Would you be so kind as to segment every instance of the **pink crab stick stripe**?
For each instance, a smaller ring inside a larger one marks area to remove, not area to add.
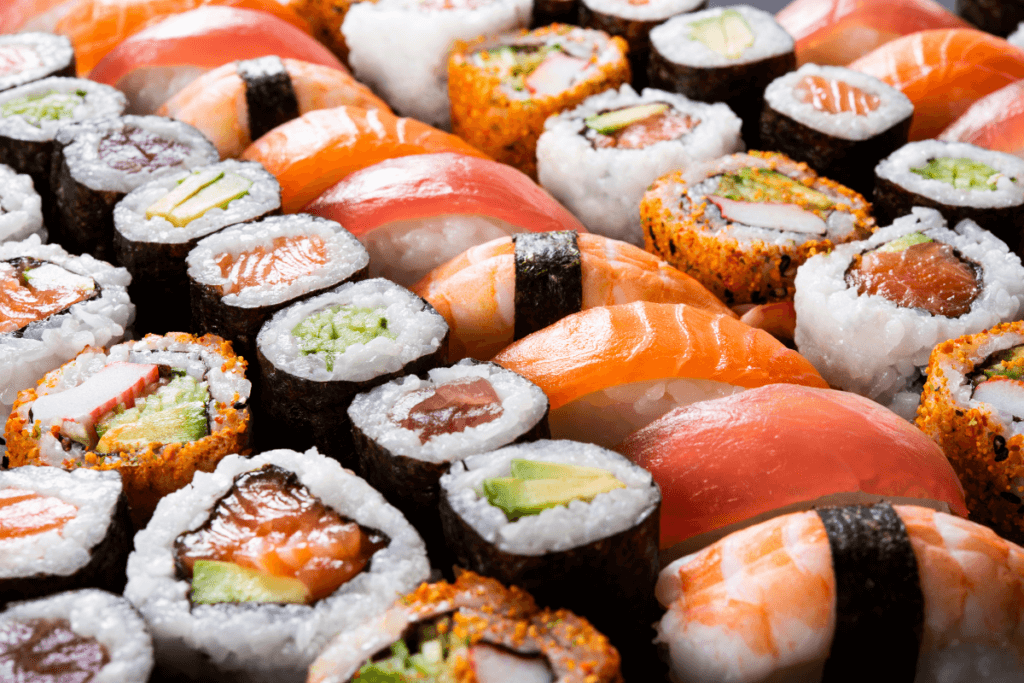
[[[42,396],[36,400],[32,407],[32,420],[41,421],[44,426],[60,422],[69,422],[88,427],[94,425],[97,420],[120,404],[128,408],[132,407],[145,388],[159,379],[159,369],[157,365],[119,362],[111,364],[78,386],[66,391]]]
[[[955,121],[940,134],[938,139],[953,142],[965,142],[996,151],[1013,154],[1024,159],[1024,79],[1010,84],[976,101]]]
[[[573,230],[583,233],[587,232],[579,220],[527,176],[510,166],[489,160],[455,153],[440,153],[400,157],[384,161],[349,175],[307,206],[306,212],[337,221],[358,237],[381,225],[395,221],[422,218],[440,214],[480,214],[505,221],[525,231],[542,232],[557,230]]]

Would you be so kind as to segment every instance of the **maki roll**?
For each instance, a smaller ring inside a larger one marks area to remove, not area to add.
[[[491,451],[510,444],[551,437],[547,422],[548,401],[542,390],[524,378],[493,364],[465,360],[450,367],[431,369],[425,377],[408,375],[355,396],[347,410],[362,476],[410,519],[425,539],[434,565],[447,572],[451,565],[437,513],[440,477],[447,472],[450,464],[471,455]]]
[[[515,587],[506,588],[497,581],[465,570],[453,584],[442,582],[421,585],[381,616],[334,638],[310,667],[308,683],[340,683],[381,679],[401,681],[421,680],[425,670],[440,680],[478,681],[509,680],[536,683],[621,683],[620,656],[605,636],[596,631],[588,621],[566,610],[539,610],[529,594]]]
[[[1024,366],[1024,323],[1014,321],[939,344],[931,352],[916,425],[939,443],[963,483],[971,518],[995,529],[997,533],[1015,542],[1024,541],[1024,519],[1021,514],[1024,501],[1024,420],[1022,370]]]
[[[369,260],[368,252],[348,231],[335,222],[304,214],[269,217],[253,223],[234,226],[200,240],[186,258],[191,304],[192,330],[213,332],[232,342],[239,352],[250,358],[255,358],[256,338],[262,325],[273,313],[290,304],[352,279],[357,280],[365,276]]]
[[[582,220],[589,231],[642,246],[643,238],[638,207],[644,192],[656,179],[673,170],[684,170],[697,162],[709,160],[744,149],[740,135],[741,121],[726,105],[694,102],[681,95],[648,88],[640,96],[627,84],[617,91],[609,90],[588,98],[576,108],[549,118],[537,143],[537,170],[540,184]]]
[[[797,272],[795,306],[797,319],[795,337],[797,348],[822,374],[833,387],[858,393],[882,403],[907,419],[912,419],[917,407],[930,352],[939,343],[966,334],[983,331],[1000,322],[1019,319],[1024,305],[1024,267],[999,239],[970,221],[963,221],[950,231],[935,210],[914,208],[912,215],[898,219],[866,240],[837,246],[830,253],[813,256]]]
[[[779,151],[796,160],[806,162],[816,171],[865,194],[873,188],[873,170],[877,163],[906,143],[914,109],[909,99],[898,90],[871,76],[846,68],[806,64],[798,70],[777,78],[766,88],[760,122],[760,143],[763,148]]]
[[[119,593],[125,585],[125,566],[130,549],[131,527],[120,475],[115,472],[99,472],[82,469],[68,472],[48,467],[21,467],[0,472],[0,605],[15,600],[43,596],[62,590],[91,587]]]
[[[117,268],[86,255],[79,257],[69,255],[59,245],[41,245],[38,235],[32,235],[21,242],[0,243],[0,282],[4,297],[0,310],[0,413],[6,419],[19,391],[31,387],[45,373],[72,359],[87,346],[103,346],[120,342],[135,316],[135,306],[131,303],[126,289],[132,277],[124,268]]]
[[[230,344],[210,334],[199,339],[180,332],[115,345],[108,351],[88,347],[76,359],[45,375],[37,387],[20,393],[6,426],[7,456],[12,467],[34,465],[120,471],[135,526],[143,527],[161,497],[187,484],[197,470],[211,471],[226,454],[248,452],[250,383],[245,377],[246,362],[231,352]]]
[[[652,29],[650,33],[651,49],[648,70],[649,86],[663,90],[680,93],[692,99],[705,102],[725,102],[743,121],[743,137],[749,147],[758,147],[758,131],[764,91],[771,81],[796,68],[794,41],[769,13],[746,5],[735,5],[679,15]]]
[[[125,116],[117,118],[77,123],[62,127],[55,138],[50,180],[56,206],[57,222],[49,226],[55,240],[74,253],[89,253],[104,260],[113,260],[113,208],[127,193],[148,182],[193,167],[213,163],[219,160],[216,149],[198,130],[189,125],[160,117]]]
[[[41,198],[35,190],[30,176],[16,172],[8,166],[0,164],[0,243],[23,240],[34,234],[39,236],[43,242],[48,238],[48,232],[43,226],[42,205]]]
[[[0,674],[7,681],[80,681],[86,683],[148,683],[154,664],[152,639],[142,618],[126,599],[101,590],[86,589],[61,593],[45,598],[12,604],[0,614]]]
[[[349,9],[341,29],[349,49],[348,61],[357,79],[373,88],[401,115],[411,117],[444,129],[450,128],[450,119],[446,65],[450,51],[457,41],[475,39],[525,27],[530,23],[531,0],[434,0],[381,0],[377,2],[359,2]]]
[[[443,363],[447,349],[448,328],[443,318],[426,303],[398,284],[379,278],[345,284],[313,298],[291,304],[264,323],[256,342],[263,391],[262,404],[268,418],[262,428],[270,443],[312,444],[350,469],[358,467],[346,410],[356,394],[401,376],[424,372]]]
[[[881,161],[875,170],[874,208],[879,221],[885,224],[911,212],[911,207],[920,206],[939,210],[950,226],[968,218],[993,233],[1021,257],[1024,253],[1024,160],[1010,154],[987,150],[971,144],[926,140],[907,144]]]
[[[957,14],[965,19],[975,26],[989,33],[999,36],[1006,37],[1014,31],[1024,19],[1024,4],[1017,0],[956,0],[955,6]]]
[[[448,61],[449,89],[453,133],[498,161],[512,165],[533,178],[537,175],[535,149],[546,118],[580,103],[589,96],[628,82],[630,74],[626,41],[600,31],[557,24],[526,32],[507,34],[457,47]]]
[[[148,527],[138,534],[128,565],[128,584],[124,592],[145,617],[154,637],[158,672],[188,676],[191,680],[302,681],[310,664],[332,636],[385,613],[395,599],[426,579],[429,569],[423,542],[402,515],[361,479],[319,453],[278,450],[248,458],[229,456],[211,473],[197,473],[191,484],[162,501]]]
[[[72,77],[76,76],[74,53],[70,40],[63,36],[40,32],[24,32],[0,36],[0,61],[5,65],[0,73],[0,91],[20,86],[34,81],[53,76],[60,77]]]
[[[117,262],[127,268],[134,278],[130,290],[133,299],[140,306],[136,327],[143,332],[161,333],[176,329],[187,329],[191,321],[191,313],[186,258],[202,238],[219,231],[228,226],[257,220],[280,212],[280,189],[276,179],[257,163],[228,160],[212,165],[177,172],[151,181],[128,194],[114,208],[114,253]]]
[[[838,244],[868,237],[875,227],[868,203],[861,195],[829,179],[820,177],[810,167],[777,153],[755,152],[732,155],[659,178],[644,195],[640,208],[647,249],[694,277],[729,305],[787,300],[792,298],[796,271],[809,256]]]

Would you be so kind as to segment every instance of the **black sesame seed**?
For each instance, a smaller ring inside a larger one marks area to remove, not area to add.
[[[1015,494],[1005,491],[1000,493],[1000,496],[1005,500],[1011,503],[1015,504],[1020,505],[1022,502],[1021,498]]]
[[[1009,458],[1009,452],[1006,446],[1006,441],[1004,437],[1000,435],[993,436],[993,446],[995,454],[994,462],[1002,462]]]

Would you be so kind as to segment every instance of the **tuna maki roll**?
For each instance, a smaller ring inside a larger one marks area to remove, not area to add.
[[[74,51],[71,42],[67,37],[41,32],[24,32],[0,36],[0,63],[4,64],[3,70],[0,74],[0,91],[6,90],[49,77],[72,77],[76,76]]]
[[[34,234],[38,235],[44,242],[49,234],[43,226],[42,205],[41,198],[35,190],[30,176],[18,173],[6,165],[0,164],[0,243],[10,241],[21,241]]]

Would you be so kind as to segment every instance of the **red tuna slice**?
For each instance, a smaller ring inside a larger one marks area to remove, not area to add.
[[[940,447],[919,429],[873,401],[851,393],[789,384],[775,384],[678,408],[631,435],[616,449],[652,473],[663,494],[661,529],[662,561],[667,562],[696,550],[744,526],[815,505],[876,502],[882,497],[895,503],[923,505],[967,517],[963,489]]]
[[[996,151],[1013,154],[1024,159],[1024,79],[1010,84],[976,101],[955,121],[938,136],[940,140],[952,142],[965,142]]]
[[[300,29],[264,11],[218,6],[210,6],[171,16],[127,38],[101,60],[89,74],[90,79],[116,87],[126,93],[129,101],[129,113],[148,114],[155,112],[163,103],[204,73],[229,62],[271,55],[300,60],[347,72],[339,60],[325,47]]]
[[[44,429],[55,424],[71,423],[87,430],[91,429],[101,417],[122,403],[127,408],[133,407],[137,398],[145,391],[146,387],[159,379],[158,365],[118,362],[110,364],[78,386],[64,391],[47,394],[37,399],[32,405],[32,420],[41,422]],[[74,427],[68,426],[76,432],[83,431]]]

